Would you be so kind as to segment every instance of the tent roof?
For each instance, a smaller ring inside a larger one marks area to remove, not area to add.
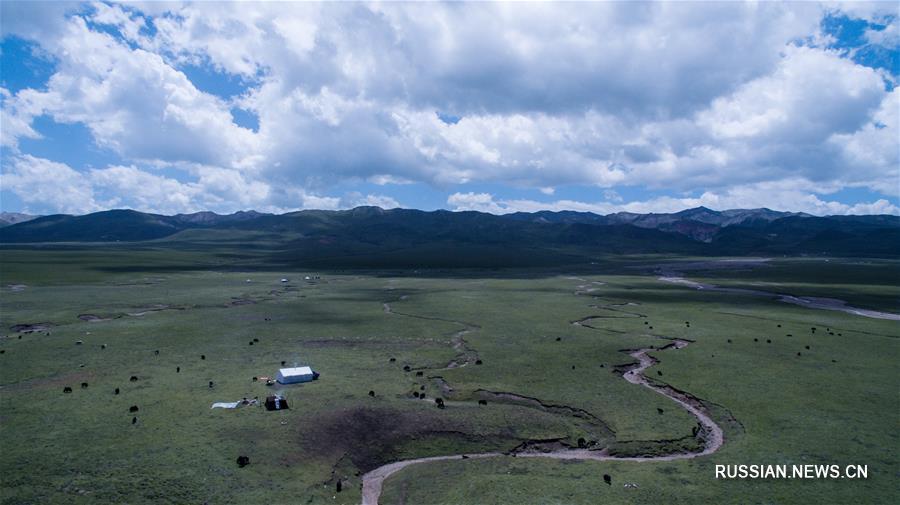
[[[279,373],[284,377],[300,375],[312,375],[313,373],[312,369],[308,366],[301,367],[285,368],[279,370]]]

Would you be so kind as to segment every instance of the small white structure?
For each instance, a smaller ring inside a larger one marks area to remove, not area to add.
[[[288,279],[287,278],[283,278],[279,281],[282,283],[287,283],[288,281]]]
[[[276,380],[282,384],[289,384],[307,382],[315,380],[318,378],[319,374],[315,372],[308,365],[303,367],[297,367],[280,369],[276,375]]]

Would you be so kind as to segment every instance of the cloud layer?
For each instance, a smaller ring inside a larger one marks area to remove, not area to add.
[[[450,194],[445,206],[501,212],[524,209],[673,210],[700,204],[715,208],[764,206],[817,213],[898,212],[898,112],[900,100],[892,70],[857,63],[853,48],[842,48],[821,27],[825,17],[846,16],[871,21],[865,43],[897,58],[897,20],[887,4],[713,3],[698,6],[671,3],[531,4],[322,4],[268,3],[24,4],[3,2],[2,37],[32,41],[54,68],[47,83],[14,91],[2,89],[3,188],[34,210],[82,212],[121,205],[164,213],[202,210],[338,208],[360,204],[399,206],[404,201],[391,192],[409,182],[426,184]],[[39,118],[86,127],[95,146],[116,156],[120,163],[100,168],[67,159],[45,159],[22,148],[24,140],[41,142]],[[492,184],[553,194],[556,187],[596,187],[595,201],[512,199],[459,189],[470,184]],[[618,187],[642,188],[671,195],[617,202]],[[846,203],[828,197],[848,188],[876,194],[870,201]],[[238,113],[259,119],[256,127],[237,120]],[[379,191],[334,188],[378,184]]]

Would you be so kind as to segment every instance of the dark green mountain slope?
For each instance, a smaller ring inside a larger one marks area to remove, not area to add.
[[[386,210],[375,207],[360,207],[344,211],[307,210],[278,215],[244,212],[224,216],[208,212],[166,216],[123,210],[105,211],[82,216],[52,215],[0,228],[0,243],[87,242],[153,242],[170,247],[222,243],[255,247],[258,239],[265,236],[279,262],[360,266],[501,266],[586,261],[603,254],[648,254],[657,253],[707,255],[813,254],[823,255],[897,256],[900,242],[900,219],[896,216],[845,216],[817,217],[759,209],[722,211],[699,208],[672,214],[615,214],[607,216],[576,212],[556,212],[518,213],[502,216],[476,212],[424,211],[405,209]]]

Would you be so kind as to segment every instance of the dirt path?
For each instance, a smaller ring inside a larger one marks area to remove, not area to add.
[[[684,453],[650,457],[625,457],[611,456],[605,451],[595,451],[587,449],[567,449],[548,452],[518,452],[513,456],[556,459],[608,461],[612,460],[641,462],[652,461],[670,461],[693,458],[710,454],[719,449],[724,442],[723,430],[712,419],[698,401],[665,385],[660,385],[650,381],[644,374],[645,370],[658,362],[648,352],[667,350],[677,350],[685,347],[691,343],[685,340],[676,339],[670,344],[660,348],[652,347],[626,351],[639,362],[623,372],[623,378],[633,384],[643,386],[676,402],[697,418],[705,441],[704,449],[700,452]],[[363,475],[362,505],[377,505],[385,479],[408,466],[438,461],[465,459],[478,459],[504,456],[508,454],[492,452],[488,453],[440,456],[405,460],[388,464],[375,469]],[[390,310],[386,305],[385,310]]]

